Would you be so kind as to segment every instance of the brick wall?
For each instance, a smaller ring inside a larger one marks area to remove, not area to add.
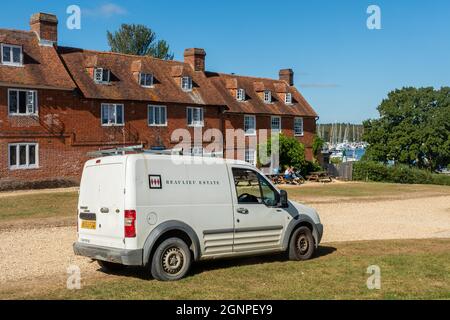
[[[303,136],[298,136],[297,138],[305,147],[305,159],[312,162],[313,158],[312,145],[316,130],[316,122],[315,118],[307,117],[303,117],[304,132]],[[243,129],[244,123],[244,114],[232,113],[225,115],[224,122],[224,129],[234,129],[239,128]],[[290,116],[281,116],[281,132],[285,135],[290,137],[294,136],[294,117]],[[271,115],[256,115],[256,126],[257,130],[266,129],[269,135],[271,132]],[[246,145],[248,146],[250,142],[249,139],[256,139],[253,137],[245,136]],[[226,149],[230,148],[231,144],[226,145]],[[256,137],[260,136],[258,131]],[[237,147],[236,140],[234,146]]]
[[[141,102],[85,100],[73,92],[53,90],[38,90],[38,116],[8,116],[8,88],[0,87],[0,183],[15,181],[34,181],[60,179],[65,179],[79,181],[84,162],[88,159],[87,152],[110,147],[124,145],[131,145],[143,143],[147,147],[163,145],[168,148],[175,146],[179,141],[171,139],[172,132],[179,128],[186,128],[194,137],[194,129],[187,126],[186,111],[187,106],[178,104],[166,104],[167,110],[168,125],[163,127],[149,127],[147,123],[147,113],[148,103]],[[27,169],[9,170],[8,147],[9,143],[38,143],[39,147],[38,161],[40,166],[35,169]],[[115,127],[105,127],[100,124],[101,103],[124,103],[125,126]],[[208,106],[204,108],[204,130],[211,128],[222,130],[221,111],[219,107]],[[205,146],[209,141],[204,141]]]

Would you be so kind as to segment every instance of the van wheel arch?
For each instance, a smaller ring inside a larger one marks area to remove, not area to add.
[[[185,223],[178,221],[169,221],[160,225],[153,230],[148,237],[144,245],[144,259],[143,261],[144,265],[151,264],[154,254],[159,245],[166,240],[170,238],[178,238],[184,241],[189,248],[191,252],[193,260],[196,261],[199,259],[200,253],[200,244],[197,236],[193,229]]]
[[[297,221],[295,224],[293,220],[292,222],[292,226],[288,226],[288,231],[285,237],[284,236],[283,246],[285,250],[288,250],[289,244],[291,241],[292,237],[298,228],[303,227],[307,227],[311,232],[313,236],[315,246],[317,246],[317,242],[318,240],[317,235],[317,231],[314,227],[314,226],[313,222],[305,219],[306,220]]]

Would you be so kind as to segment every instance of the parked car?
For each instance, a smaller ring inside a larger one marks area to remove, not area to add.
[[[287,191],[279,190],[257,169],[246,162],[220,159],[205,164],[202,159],[180,156],[178,162],[168,155],[138,153],[103,157],[87,161],[82,174],[78,207],[78,238],[74,246],[75,253],[98,261],[105,270],[117,270],[127,266],[142,266],[148,268],[154,278],[165,281],[181,279],[186,275],[193,261],[239,256],[258,255],[286,251],[291,260],[305,260],[311,258],[321,240],[323,228],[316,210],[287,199]]]

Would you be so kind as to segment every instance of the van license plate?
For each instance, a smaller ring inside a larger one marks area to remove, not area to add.
[[[81,228],[86,229],[96,229],[96,221],[90,221],[82,220],[81,227]]]

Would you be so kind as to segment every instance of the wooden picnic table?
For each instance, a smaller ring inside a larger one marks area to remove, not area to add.
[[[289,179],[284,176],[286,175],[279,173],[281,174],[271,174],[265,175],[275,184],[293,184],[298,185],[304,183],[304,181],[303,177],[300,176],[295,178],[291,178]]]
[[[326,171],[320,171],[318,172],[312,172],[309,176],[308,174],[307,179],[308,181],[325,182],[332,182],[332,178],[330,177]]]

